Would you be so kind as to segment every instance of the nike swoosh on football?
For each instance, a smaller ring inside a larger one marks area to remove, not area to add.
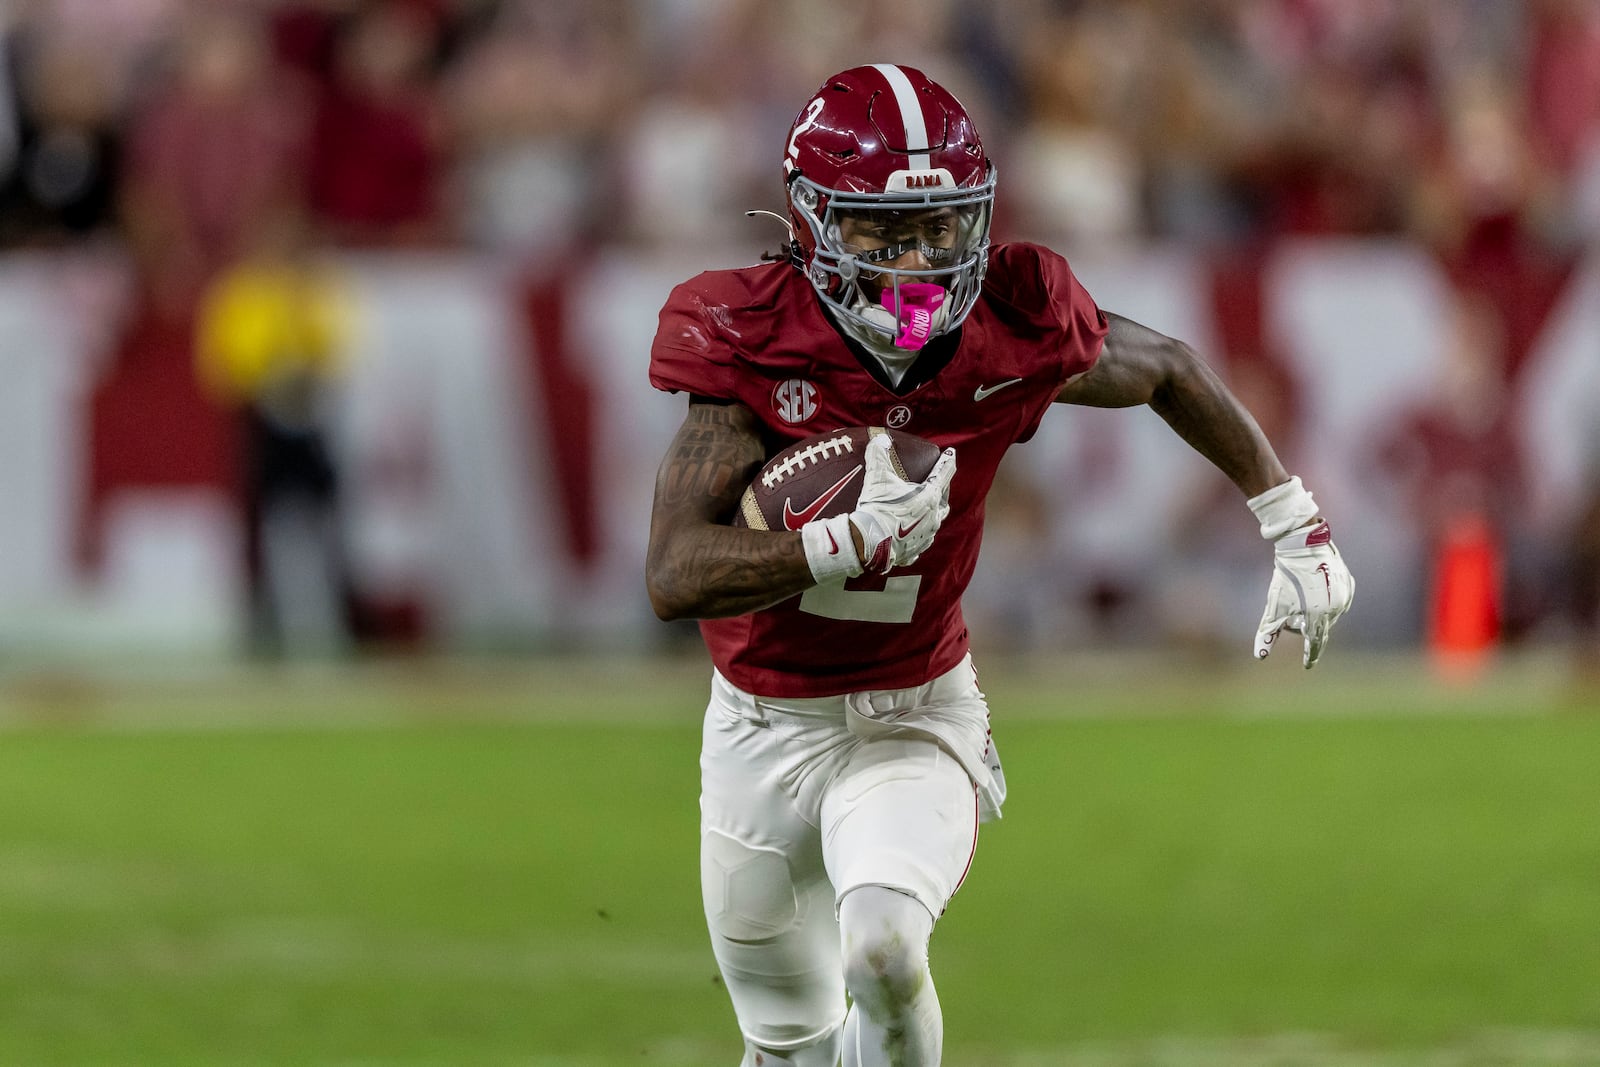
[[[791,499],[785,498],[783,516],[785,528],[791,531],[797,530],[806,523],[816,518],[856,475],[862,471],[863,467],[858,465],[821,494],[809,505],[798,512],[793,509]]]
[[[1022,382],[1023,378],[1018,377],[1001,382],[992,386],[978,386],[974,393],[974,402],[981,401],[996,392],[1009,386]]]

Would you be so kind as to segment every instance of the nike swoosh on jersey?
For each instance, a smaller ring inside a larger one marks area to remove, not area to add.
[[[985,386],[981,385],[974,391],[974,402],[981,401],[996,392],[1009,386],[1022,382],[1023,378],[1018,377],[1001,382],[992,386]]]
[[[785,528],[791,531],[797,530],[806,523],[816,518],[827,506],[862,469],[862,465],[858,465],[821,494],[810,505],[798,511],[793,510],[791,499],[785,498],[783,516]]]

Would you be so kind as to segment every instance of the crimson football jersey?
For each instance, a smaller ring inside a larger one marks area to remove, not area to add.
[[[1038,245],[1015,243],[994,246],[980,300],[961,328],[953,354],[932,376],[904,392],[893,391],[867,370],[829,320],[808,280],[788,262],[704,273],[676,287],[663,308],[651,355],[650,380],[656,388],[742,403],[760,420],[768,456],[804,437],[851,425],[888,425],[956,450],[957,466],[950,493],[950,513],[931,546],[913,565],[810,590],[758,612],[699,623],[713,663],[734,684],[750,693],[778,697],[807,697],[922,685],[958,664],[969,646],[960,601],[977,564],[987,494],[1006,449],[1031,437],[1065,381],[1094,365],[1107,329],[1106,319],[1062,257]],[[918,359],[934,357],[938,339]]]

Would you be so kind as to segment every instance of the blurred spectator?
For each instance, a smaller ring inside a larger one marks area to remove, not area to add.
[[[1241,165],[1253,159],[1281,121],[1287,79],[1274,64],[1280,57],[1255,46],[1241,21],[1249,14],[1262,12],[1262,5],[1238,5],[1225,0],[1204,0],[1185,7],[1190,24],[1157,23],[1144,56],[1141,94],[1148,99],[1138,137],[1146,169],[1145,199],[1149,230],[1164,236],[1209,245],[1250,239],[1259,220],[1241,173]]]
[[[686,241],[713,246],[728,241],[742,224],[742,211],[772,205],[779,161],[747,148],[760,143],[756,98],[738,63],[723,63],[722,56],[737,56],[745,34],[759,24],[760,12],[730,4],[714,14],[683,54],[664,56],[650,92],[634,101],[627,120],[618,130],[619,193],[623,210],[618,236],[660,246]],[[707,168],[706,160],[717,160],[719,165]]]
[[[1469,274],[1486,275],[1533,250],[1551,233],[1552,212],[1558,207],[1552,196],[1554,176],[1531,146],[1515,91],[1498,71],[1486,67],[1464,72],[1443,94],[1444,122],[1443,135],[1416,185],[1417,233],[1440,250],[1446,260]]]
[[[112,221],[116,172],[122,132],[116,107],[115,90],[100,54],[84,36],[38,30],[8,35],[1,75],[5,75],[11,107],[4,128],[9,166],[0,167],[0,245],[55,243],[99,232]]]
[[[205,294],[198,319],[197,359],[200,376],[214,398],[241,413],[242,472],[251,640],[255,651],[272,654],[285,647],[339,647],[347,636],[354,602],[339,517],[339,477],[329,439],[331,387],[337,376],[348,314],[336,274],[308,251],[299,228],[286,222],[265,232],[253,255],[220,275]]]
[[[127,178],[122,190],[127,235],[147,293],[155,309],[171,316],[184,317],[210,276],[251,248],[258,234],[302,210],[309,102],[300,84],[271,69],[259,22],[228,7],[203,10],[183,22],[171,78],[132,120]]]
[[[314,216],[335,241],[361,245],[428,243],[444,237],[447,230],[443,209],[446,156],[444,128],[433,78],[440,38],[440,19],[426,4],[391,0],[361,8],[339,30],[333,43],[332,73],[318,106],[311,145],[309,202]]]
[[[1539,0],[1531,5],[1531,24],[1526,73],[1530,134],[1533,144],[1566,188],[1562,212],[1573,224],[1575,238],[1600,239],[1600,7],[1587,0]]]
[[[1377,69],[1343,61],[1313,63],[1292,84],[1287,119],[1264,155],[1253,162],[1267,226],[1274,233],[1317,234],[1344,233],[1367,234],[1397,233],[1403,226],[1407,175],[1414,170],[1417,146],[1427,144],[1427,116],[1416,105],[1417,86],[1407,81],[1415,72]]]
[[[367,0],[284,0],[271,9],[267,29],[274,57],[284,70],[320,87],[331,79],[334,65],[334,49],[340,29]]]
[[[567,249],[598,225],[608,184],[596,178],[608,172],[607,142],[628,90],[631,34],[622,6],[609,2],[564,7],[523,1],[505,5],[482,39],[468,46],[449,78],[448,97],[459,151],[458,207],[465,236],[479,247],[513,253],[516,258],[535,261]]]
[[[1570,177],[1587,158],[1600,134],[1600,7],[1589,0],[1534,0],[1529,4],[1531,24],[1526,82],[1532,141],[1543,158],[1561,175]]]
[[[101,63],[100,75],[120,98],[141,77],[152,56],[181,32],[181,23],[216,5],[188,0],[9,0],[9,5],[24,23],[49,36],[61,35],[93,48]]]
[[[1131,235],[1143,228],[1139,193],[1143,176],[1136,147],[1116,118],[1122,95],[1130,90],[1128,62],[1137,54],[1138,27],[1126,16],[1109,13],[1091,18],[1056,18],[1039,28],[1024,54],[1023,75],[1030,117],[1017,136],[1006,175],[1018,199],[1019,229],[1041,239],[1057,238],[1071,242]]]
[[[1514,388],[1550,312],[1564,290],[1578,251],[1571,238],[1559,176],[1540,159],[1529,139],[1520,100],[1499,70],[1479,67],[1463,74],[1441,101],[1446,115],[1445,137],[1415,183],[1415,234],[1434,251],[1457,287],[1489,303],[1500,318],[1505,341],[1500,366],[1504,383]]]

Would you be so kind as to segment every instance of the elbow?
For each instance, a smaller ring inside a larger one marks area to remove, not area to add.
[[[665,622],[670,622],[683,618],[682,606],[665,584],[661,582],[654,573],[646,572],[646,590],[652,610],[658,619]]]
[[[670,573],[671,569],[668,565],[669,554],[666,550],[665,539],[659,536],[659,531],[653,529],[647,548],[644,573],[646,592],[653,612],[661,621],[668,622],[676,621],[684,617],[684,605]]]
[[[692,569],[683,563],[684,548],[682,539],[672,536],[669,530],[654,529],[647,548],[645,562],[645,579],[646,591],[653,613],[662,621],[671,622],[701,617],[703,584],[695,580]]]
[[[664,622],[673,622],[692,617],[687,605],[675,599],[666,591],[651,583],[648,587],[649,600],[653,611],[658,619]]]
[[[653,565],[646,568],[646,591],[653,611],[660,621],[671,622],[697,617],[696,606],[681,583],[673,580],[660,566]]]

